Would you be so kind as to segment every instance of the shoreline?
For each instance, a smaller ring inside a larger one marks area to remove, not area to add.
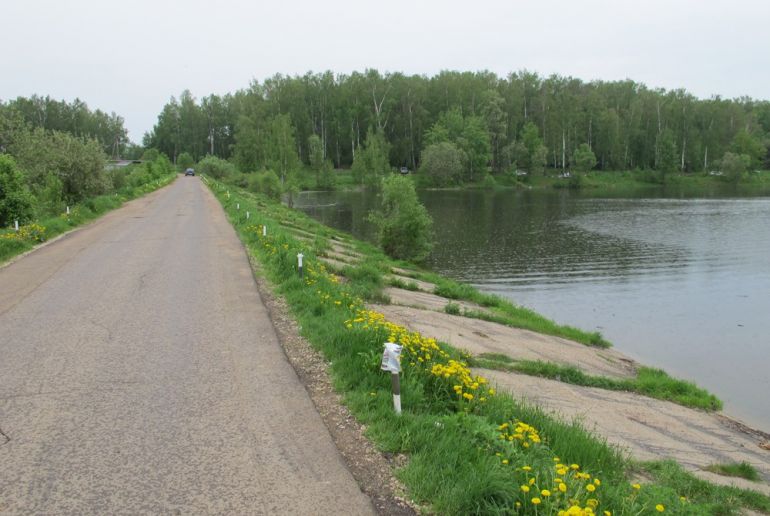
[[[524,333],[509,325],[489,320],[479,319],[473,316],[486,317],[483,310],[500,311],[499,302],[493,302],[490,296],[474,295],[483,303],[479,304],[472,299],[463,300],[463,296],[472,297],[469,291],[463,289],[461,285],[440,278],[436,275],[417,269],[406,263],[384,263],[372,246],[353,239],[349,236],[320,224],[300,212],[271,204],[252,194],[248,194],[229,187],[234,196],[225,195],[222,187],[211,185],[249,251],[256,253],[263,262],[268,264],[266,268],[267,277],[272,276],[277,280],[276,293],[288,297],[288,305],[302,328],[301,333],[310,340],[313,347],[322,349],[324,353],[335,353],[328,348],[337,338],[343,338],[339,330],[330,328],[319,333],[322,324],[325,329],[328,325],[328,315],[321,321],[312,314],[336,309],[332,306],[326,309],[323,295],[319,301],[300,293],[305,289],[291,277],[291,265],[294,249],[302,249],[308,264],[318,263],[325,265],[318,272],[315,264],[309,270],[309,285],[317,281],[326,282],[334,291],[356,289],[365,276],[375,290],[358,291],[365,296],[372,296],[376,303],[387,299],[388,306],[402,311],[403,319],[398,319],[396,314],[391,313],[386,319],[406,325],[410,331],[430,334],[419,326],[420,322],[435,323],[440,320],[439,327],[445,329],[452,326],[443,322],[451,319],[460,329],[453,334],[434,335],[437,339],[453,345],[455,350],[469,347],[455,340],[455,334],[472,335],[484,342],[480,345],[489,347],[495,338],[493,328],[501,334],[500,342],[510,342],[509,337],[513,332],[520,336],[523,348],[541,352],[543,339],[557,341],[562,337]],[[667,401],[661,401],[632,393],[581,386],[552,379],[504,371],[482,369],[484,375],[495,379],[501,392],[508,392],[506,382],[521,378],[529,379],[524,384],[546,383],[542,385],[562,386],[569,392],[578,393],[578,399],[590,392],[599,393],[598,402],[605,406],[611,406],[610,399],[621,400],[621,406],[632,406],[622,400],[641,400],[640,411],[644,407],[652,407],[631,417],[638,421],[634,425],[640,428],[658,428],[664,431],[672,425],[670,421],[649,421],[644,414],[655,413],[656,407],[670,407],[678,420],[682,419],[684,413],[693,418],[707,418],[694,424],[692,428],[712,428],[711,432],[726,432],[725,439],[737,439],[740,434],[743,449],[751,450],[750,460],[756,463],[765,479],[765,487],[770,478],[770,458],[764,463],[762,448],[755,432],[754,437],[746,436],[748,426],[730,418],[707,412],[684,408]],[[381,419],[384,413],[376,419],[371,419],[370,409],[364,409],[376,400],[377,414],[383,408],[387,414],[387,401],[371,397],[379,392],[368,393],[366,387],[361,388],[366,392],[357,393],[355,387],[351,386],[342,390],[353,389],[345,394],[345,402],[356,416],[368,429],[367,435],[372,438],[371,430],[384,425],[388,427],[391,423]],[[609,358],[608,351],[602,347],[589,345],[585,342],[575,348],[588,353],[584,367],[595,367],[586,365],[593,362],[597,368]],[[421,476],[416,478],[404,472],[420,468],[419,461],[416,465],[412,461],[417,457],[410,454],[411,459],[404,465],[397,468],[397,477],[405,481],[407,490],[414,493],[416,479],[424,480]],[[326,359],[331,361],[329,367],[339,389],[340,379],[335,371],[345,362],[344,355],[335,358],[327,354]],[[618,353],[609,350],[620,368],[627,367],[639,370],[642,366],[620,358]],[[242,210],[246,206],[251,206],[252,214],[259,213],[259,218],[247,224]],[[555,435],[561,432],[549,426],[553,424],[544,414],[538,425],[545,425],[546,431]],[[699,462],[691,462],[687,469],[699,475],[701,470],[693,464],[705,465],[704,460],[711,460],[707,454],[705,459],[700,457]],[[593,370],[593,373],[608,374],[622,380],[623,375],[628,376],[628,371],[617,370],[617,374],[610,371]],[[461,355],[467,357],[480,356],[487,352],[496,351],[492,348],[471,350],[471,355]],[[524,409],[550,412],[548,405],[541,400],[533,400],[541,409],[529,408]],[[469,310],[466,315],[450,313],[449,306],[455,304],[460,305],[460,310]],[[591,423],[583,418],[589,433],[597,432],[597,436],[603,435],[601,426],[591,429]],[[376,313],[381,307],[369,300],[364,304],[371,313]],[[711,479],[730,486],[739,482],[726,477]],[[267,240],[261,236],[260,225],[266,223],[270,227]],[[509,389],[519,399],[524,393],[520,387]],[[400,296],[417,296],[417,300],[397,300],[397,291]],[[433,507],[442,507],[440,499],[433,499],[431,494],[428,499],[432,501]],[[649,474],[655,478],[654,482],[666,482],[651,469]],[[592,452],[584,462],[598,461],[596,452]],[[327,330],[340,335],[339,337],[322,337]],[[390,280],[386,275],[381,277],[377,269],[390,271]],[[437,295],[439,291],[457,295],[448,298]],[[686,444],[694,440],[689,436],[676,442]],[[720,487],[708,487],[709,492],[720,493]],[[685,448],[679,451],[689,458],[692,453]],[[574,443],[581,442],[576,434],[568,440]],[[750,502],[746,500],[747,506],[758,507],[750,504],[759,503],[762,508],[765,502]],[[736,447],[734,452],[719,456],[724,458],[740,452]],[[432,303],[432,306],[412,306],[420,303]],[[572,446],[571,456],[581,450]],[[558,359],[558,348],[554,348],[557,352],[549,359]],[[376,346],[372,358],[378,360]],[[559,442],[551,442],[552,446],[559,448]],[[631,434],[632,438],[638,441],[640,436]],[[413,403],[406,399],[406,406],[410,407]],[[748,486],[763,490],[762,486]],[[380,435],[380,431],[376,430],[374,435]],[[643,465],[643,470],[652,466]],[[615,446],[624,444],[611,442]],[[360,334],[354,327],[354,334]],[[602,469],[611,468],[606,464]],[[720,462],[718,457],[712,462]],[[518,356],[519,361],[526,357]],[[658,445],[652,444],[651,450]],[[490,470],[489,474],[498,475]],[[382,375],[374,374],[378,379]],[[378,437],[379,446],[383,446]],[[318,262],[311,261],[316,257]],[[454,503],[462,503],[456,499]],[[595,356],[592,360],[588,355]]]

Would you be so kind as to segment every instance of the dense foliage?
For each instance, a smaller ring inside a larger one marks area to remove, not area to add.
[[[320,137],[323,159],[330,158],[337,168],[351,166],[370,129],[381,132],[388,145],[388,164],[417,170],[424,147],[444,141],[453,142],[465,155],[466,179],[483,179],[482,169],[489,165],[496,174],[518,168],[537,172],[546,166],[561,169],[573,169],[575,152],[584,143],[594,153],[598,170],[656,169],[663,173],[711,170],[727,151],[751,156],[752,167],[768,166],[767,143],[770,132],[770,103],[744,98],[730,100],[717,97],[699,99],[683,90],[652,89],[630,80],[610,82],[595,81],[587,83],[571,77],[552,76],[544,78],[524,70],[501,78],[490,72],[442,72],[432,77],[369,70],[342,76],[327,72],[291,77],[278,75],[230,95],[210,95],[197,102],[188,91],[166,104],[153,130],[145,138],[145,146],[155,147],[173,157],[188,151],[196,160],[209,153],[225,159],[232,157],[245,172],[268,166],[272,119],[281,114],[290,118],[299,158],[305,163],[310,163],[312,134]]]
[[[4,155],[0,154],[0,227],[10,225],[13,221],[26,222],[31,219],[33,211],[32,208],[32,198],[24,183],[22,174],[18,169],[14,160],[11,156]]]
[[[394,258],[407,260],[418,261],[425,260],[433,247],[432,220],[426,209],[420,202],[417,196],[413,182],[402,176],[391,175],[382,181],[382,210],[371,215],[370,219],[377,226],[379,243],[385,253]]]
[[[15,119],[16,124],[38,129],[68,133],[74,136],[96,140],[103,151],[109,156],[115,158],[124,157],[135,158],[138,151],[129,141],[123,118],[113,113],[108,114],[98,109],[93,111],[79,98],[70,103],[34,95],[29,98],[19,97],[6,103],[0,102],[0,119]],[[0,129],[0,152],[6,142]]]

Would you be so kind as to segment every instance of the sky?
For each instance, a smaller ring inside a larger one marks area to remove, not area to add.
[[[442,70],[491,71],[501,76],[524,68],[544,76],[555,74],[588,80],[634,80],[655,88],[683,88],[701,98],[750,96],[770,100],[770,2],[763,0],[541,0],[475,1],[391,0],[375,2],[366,0],[283,1],[237,0],[2,0],[0,44],[0,101],[36,94],[70,101],[78,97],[94,109],[117,113],[124,118],[131,139],[139,144],[144,133],[151,130],[165,102],[188,88],[197,99],[210,94],[229,94],[278,73],[293,75],[329,70],[341,74],[373,67],[383,72],[432,75]]]

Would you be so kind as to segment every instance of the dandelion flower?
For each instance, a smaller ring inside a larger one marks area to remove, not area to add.
[[[658,512],[664,512],[665,510],[665,509],[664,505],[660,504],[657,504],[655,507]]]
[[[541,503],[541,499],[537,497],[535,497],[531,499],[531,502],[535,505],[539,505]]]

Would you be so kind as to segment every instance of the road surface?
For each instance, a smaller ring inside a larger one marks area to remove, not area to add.
[[[368,514],[373,508],[343,463],[321,419],[285,357],[255,285],[245,253],[216,200],[197,177],[181,177],[170,186],[136,201],[0,270],[0,514]]]

